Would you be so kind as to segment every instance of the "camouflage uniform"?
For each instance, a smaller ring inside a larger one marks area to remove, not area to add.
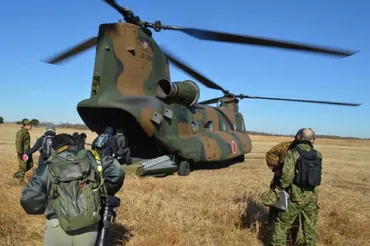
[[[274,172],[274,176],[270,184],[270,188],[273,189],[279,184],[279,180],[281,175],[282,165],[283,167],[285,157],[293,141],[286,141],[278,144],[271,148],[266,154],[266,163],[269,168]],[[300,241],[302,237],[302,232],[300,229],[300,218],[296,218],[298,219],[294,222],[292,230],[289,231],[289,237],[291,237],[293,241]],[[268,224],[272,225],[278,214],[280,210],[273,206],[269,206],[268,217]]]
[[[266,154],[266,163],[269,168],[274,172],[274,175],[273,179],[270,185],[272,189],[277,183],[281,174],[281,168],[284,161],[285,156],[289,148],[292,143],[292,141],[286,141],[288,142],[283,142],[275,146],[269,150]]]
[[[23,161],[22,159],[22,155],[27,151],[30,149],[30,135],[27,129],[22,128],[17,132],[16,137],[16,148],[17,156],[19,163],[19,168],[17,172],[13,175],[15,178],[24,179],[25,173],[33,167],[33,160],[31,155],[27,161]]]
[[[287,190],[290,195],[290,199],[287,211],[279,213],[276,219],[272,242],[273,246],[286,246],[286,234],[294,222],[301,213],[303,225],[303,238],[305,245],[310,246],[316,245],[316,226],[318,211],[317,207],[318,197],[318,186],[312,191],[303,191],[292,182],[295,176],[295,169],[296,163],[299,157],[299,153],[293,149],[287,152],[284,163],[280,180],[280,187]],[[307,151],[311,149],[310,145],[303,143],[296,145],[303,150]],[[318,157],[322,158],[321,152],[318,152]]]

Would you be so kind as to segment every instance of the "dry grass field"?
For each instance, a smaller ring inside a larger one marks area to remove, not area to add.
[[[273,174],[267,167],[264,159],[266,151],[279,142],[289,138],[261,136],[252,136],[253,144],[253,152],[246,156],[246,161],[226,168],[215,170],[196,170],[186,177],[174,175],[163,178],[139,178],[134,175],[127,175],[123,189],[118,194],[122,203],[118,211],[118,224],[113,228],[114,232],[115,245],[142,246],[161,245],[182,245],[186,246],[205,245],[262,245],[262,239],[268,235],[263,225],[266,209],[259,204],[259,194],[267,188]],[[370,141],[317,139],[316,147],[324,154],[324,171],[319,204],[318,245],[354,246],[370,245]],[[20,195],[24,184],[18,183],[12,176],[18,166],[15,153],[15,135],[20,126],[8,124],[2,124],[0,131],[0,245],[42,245],[45,217],[26,215],[19,203]],[[42,135],[43,128],[33,128],[31,132],[32,144]],[[57,129],[58,132],[74,133],[75,129]],[[88,142],[91,142],[96,135],[85,131],[88,135]],[[33,169],[27,173],[28,178],[32,175]],[[34,160],[39,157],[35,153]],[[250,221],[255,221],[248,227]]]

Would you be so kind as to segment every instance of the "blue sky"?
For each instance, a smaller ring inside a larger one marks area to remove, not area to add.
[[[232,92],[258,96],[353,102],[363,103],[358,107],[347,107],[313,104],[247,99],[240,102],[240,111],[244,114],[246,127],[250,130],[289,134],[294,134],[300,127],[312,127],[319,134],[332,134],[344,136],[370,137],[370,34],[368,30],[370,2],[365,0],[349,1],[292,1],[248,1],[236,0],[227,2],[206,0],[170,1],[142,1],[126,0],[117,2],[130,8],[143,19],[150,21],[161,20],[163,24],[193,27],[295,41],[358,50],[356,55],[346,58],[339,58],[308,53],[244,45],[238,45],[198,40],[180,32],[166,31],[154,34],[157,42],[176,54],[180,58]],[[14,121],[24,117],[56,122],[82,122],[76,110],[77,103],[89,96],[94,60],[94,48],[60,66],[46,65],[42,60],[91,36],[96,36],[99,23],[118,21],[122,17],[101,0],[87,0],[41,1],[1,1],[0,6],[2,10],[0,29],[3,35],[0,44],[1,87],[0,94],[0,114],[7,121]],[[208,89],[201,85],[201,100],[221,96],[221,92]],[[176,80],[190,79],[187,75],[171,65],[171,79]]]

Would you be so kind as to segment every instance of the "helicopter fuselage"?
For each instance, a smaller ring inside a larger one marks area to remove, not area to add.
[[[245,130],[243,116],[234,108],[232,103],[219,107],[196,104],[199,97],[199,89],[193,81],[175,82],[170,82],[170,76],[168,60],[156,43],[147,32],[132,24],[124,23],[117,23],[114,31],[111,24],[102,24],[99,29],[93,78],[90,98],[79,103],[77,109],[82,119],[91,130],[101,134],[108,125],[115,128],[126,127],[129,141],[133,156],[141,158],[152,158],[171,153],[176,154],[184,159],[194,162],[209,161],[221,161],[243,155],[251,151],[251,141]]]
[[[89,99],[81,102],[78,107],[78,111],[87,126],[92,130],[99,134],[103,132],[106,126],[111,126],[115,128],[126,128],[129,141],[133,156],[145,159],[158,157],[165,154],[176,154],[184,159],[194,162],[215,161],[222,161],[234,158],[249,153],[252,147],[251,140],[245,131],[244,120],[241,114],[233,111],[225,107],[221,108],[198,104],[191,106],[180,105],[175,103],[167,104],[155,97],[141,96],[132,96],[130,97],[110,98],[109,101],[96,101],[93,107],[94,102]]]

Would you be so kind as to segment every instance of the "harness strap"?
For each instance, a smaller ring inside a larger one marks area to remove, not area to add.
[[[102,186],[103,186],[103,190],[105,195],[108,196],[105,184],[104,183],[104,179],[102,171],[102,167],[100,159],[100,157],[97,151],[93,150],[90,150],[90,152],[94,155],[95,159],[96,160],[98,165],[97,166],[97,170],[99,173],[101,181],[101,185],[100,183],[99,188]]]

